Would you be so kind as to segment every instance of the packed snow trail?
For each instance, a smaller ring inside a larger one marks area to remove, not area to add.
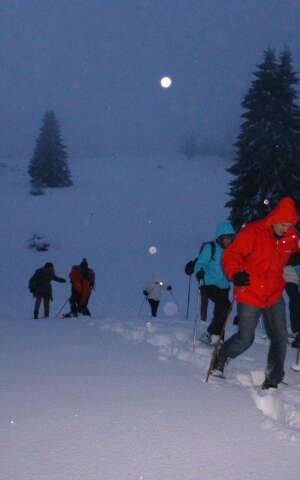
[[[285,426],[276,426],[257,408],[247,389],[236,383],[212,382],[204,385],[201,379],[201,361],[208,358],[198,350],[198,362],[182,362],[174,355],[170,355],[173,337],[173,354],[177,345],[178,356],[188,358],[189,328],[184,322],[162,320],[152,331],[137,319],[122,315],[122,318],[85,318],[57,320],[0,319],[2,343],[0,357],[1,391],[1,452],[0,467],[2,479],[11,480],[155,480],[159,479],[170,480],[233,480],[261,478],[265,480],[283,477],[287,480],[297,480],[299,471],[297,456],[300,442],[288,435]]]

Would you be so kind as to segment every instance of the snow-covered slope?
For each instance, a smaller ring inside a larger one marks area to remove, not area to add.
[[[207,385],[203,382],[210,358],[210,348],[197,343],[193,352],[193,327],[197,312],[196,285],[193,281],[189,321],[185,319],[188,280],[183,271],[185,262],[194,257],[201,242],[213,238],[216,223],[228,216],[224,208],[228,179],[224,160],[217,158],[200,158],[190,163],[180,158],[146,158],[82,159],[72,162],[74,188],[47,191],[45,196],[29,196],[28,180],[22,163],[1,168],[0,180],[2,193],[1,224],[1,273],[2,283],[0,323],[1,342],[0,355],[0,418],[1,478],[9,480],[158,480],[207,480],[276,479],[297,480],[299,473],[298,453],[300,442],[299,385],[281,386],[279,390],[263,394],[253,386],[253,380],[261,376],[265,365],[267,344],[259,328],[255,344],[243,355],[229,364],[227,381],[213,378]],[[96,272],[97,284],[90,303],[93,317],[63,320],[53,317],[69,296],[69,284],[55,284],[51,319],[35,321],[31,318],[33,301],[27,289],[28,279],[34,270],[48,261],[53,261],[58,275],[67,277],[70,267],[85,255]],[[173,293],[165,292],[158,320],[149,326],[149,312],[142,295],[143,284],[154,275],[160,275],[173,286]],[[27,241],[37,232],[51,243],[49,252],[37,252],[27,248]],[[296,353],[290,348],[286,365],[289,379],[296,383],[300,382],[300,376],[289,369]],[[154,245],[159,253],[151,255],[148,249]],[[228,335],[236,328],[230,325]]]
[[[75,186],[68,189],[48,190],[45,196],[30,196],[26,169],[19,165],[20,170],[12,171],[8,168],[2,168],[1,188],[2,192],[1,234],[2,257],[2,268],[6,275],[4,308],[11,312],[18,311],[21,303],[28,316],[31,301],[28,297],[27,284],[30,273],[47,261],[53,261],[58,275],[67,275],[72,265],[87,257],[97,274],[97,289],[93,299],[97,313],[109,312],[116,307],[118,312],[135,311],[140,301],[143,283],[153,275],[161,275],[174,286],[175,291],[183,303],[187,278],[182,274],[185,262],[195,256],[202,241],[213,238],[216,223],[228,213],[223,208],[226,188],[224,176],[226,162],[219,158],[207,157],[188,162],[183,158],[163,159],[150,158],[78,159],[71,166]],[[27,241],[36,233],[44,235],[51,245],[49,252],[37,252],[26,249]],[[59,305],[68,294],[70,288],[54,284],[56,301],[55,306]],[[148,249],[154,245],[159,253],[151,255]]]

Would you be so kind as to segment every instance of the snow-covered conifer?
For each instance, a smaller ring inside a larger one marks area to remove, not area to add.
[[[67,159],[67,153],[65,145],[62,142],[59,124],[53,111],[47,111],[44,116],[41,129],[29,167],[28,171],[31,178],[32,185],[39,185],[39,187],[66,187],[72,185]]]

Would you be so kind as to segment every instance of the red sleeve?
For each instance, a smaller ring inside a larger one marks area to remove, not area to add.
[[[241,271],[245,269],[245,260],[248,256],[253,250],[254,244],[254,233],[252,228],[245,227],[237,236],[233,242],[229,247],[225,249],[222,263],[227,277],[231,280],[234,274]]]
[[[74,268],[73,268],[70,274],[70,278],[75,289],[79,292],[83,291],[82,290],[81,281],[81,277],[79,272],[78,269]]]

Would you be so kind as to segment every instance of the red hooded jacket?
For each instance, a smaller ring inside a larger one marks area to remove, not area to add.
[[[80,266],[73,266],[69,276],[71,280],[73,287],[81,296],[80,301],[80,306],[87,305],[90,295],[94,287],[95,283],[95,274],[93,270],[89,268],[87,278],[81,273]]]
[[[250,305],[262,308],[269,308],[281,298],[285,287],[285,281],[283,277],[283,269],[292,253],[300,250],[300,237],[294,226],[298,223],[298,216],[296,206],[294,200],[289,197],[285,197],[279,203],[268,215],[265,219],[253,222],[243,228],[229,247],[225,249],[223,260],[223,267],[230,281],[235,273],[245,270],[250,274],[250,285],[243,287],[235,287],[235,296],[237,301]],[[271,225],[280,223],[290,223],[294,225],[289,228],[285,236],[277,238]]]

